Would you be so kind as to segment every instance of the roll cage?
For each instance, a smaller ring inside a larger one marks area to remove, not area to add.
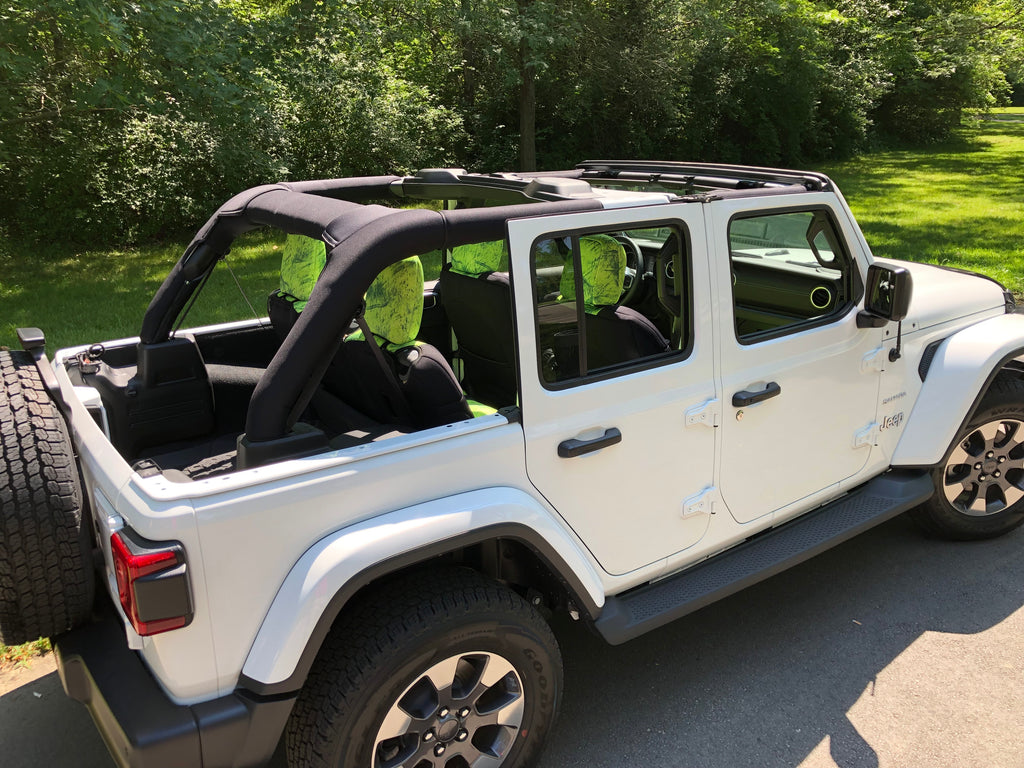
[[[820,174],[729,166],[647,162],[587,161],[573,170],[519,174],[472,174],[460,169],[427,169],[411,177],[383,176],[271,184],[252,188],[226,201],[201,228],[156,293],[145,314],[140,335],[142,347],[165,344],[172,339],[175,322],[239,235],[265,226],[322,240],[327,248],[327,264],[305,308],[257,384],[248,407],[243,444],[251,445],[286,439],[312,397],[346,330],[360,309],[363,295],[380,270],[411,255],[506,237],[506,222],[512,219],[679,200],[706,201],[711,197],[830,190],[831,182]],[[448,210],[390,208],[377,202],[396,199],[457,201],[466,206],[488,201],[487,207],[458,207]],[[646,185],[677,192],[641,192]]]

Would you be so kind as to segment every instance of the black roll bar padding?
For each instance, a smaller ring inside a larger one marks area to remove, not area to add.
[[[374,177],[343,178],[339,179],[290,182],[282,185],[292,191],[357,202],[368,200],[377,200],[388,199],[393,195],[391,185],[404,177],[397,176],[380,176]]]
[[[276,226],[287,232],[320,238],[329,223],[341,215],[343,202],[390,197],[390,184],[399,179],[396,175],[264,185],[246,190],[232,197],[217,210],[197,233],[152,299],[144,317],[140,334],[142,343],[158,343],[167,340],[176,319],[203,278],[228,251],[235,237],[263,226]]]
[[[239,235],[260,225],[245,218],[246,209],[251,202],[268,191],[281,189],[280,185],[265,185],[244,191],[225,202],[207,221],[190,242],[182,256],[168,274],[151,301],[143,318],[140,339],[143,344],[160,343],[168,339],[176,319],[203,278],[228,251],[233,240]]]

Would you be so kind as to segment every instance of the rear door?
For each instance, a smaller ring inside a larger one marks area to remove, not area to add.
[[[714,353],[710,330],[711,305],[702,207],[694,203],[632,210],[606,211],[510,221],[509,231],[521,377],[521,401],[528,473],[532,482],[582,539],[606,571],[622,575],[694,546],[708,531],[716,445]],[[626,255],[625,307],[608,304],[617,288],[604,286],[599,297],[588,288],[587,248],[600,247],[616,253],[615,242]],[[665,349],[651,351],[652,326],[665,342]],[[610,338],[635,337],[620,344]]]

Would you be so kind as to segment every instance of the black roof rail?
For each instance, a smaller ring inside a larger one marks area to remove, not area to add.
[[[799,185],[810,191],[832,191],[834,187],[830,179],[822,173],[738,165],[653,161],[588,160],[576,166],[583,171],[583,178],[600,178],[651,183],[656,182],[671,185],[734,189],[748,189]]]
[[[497,173],[485,174],[469,173],[461,169],[427,169],[397,180],[392,185],[392,192],[399,197],[434,199],[445,198],[455,199],[481,196],[484,192],[488,198],[509,204],[536,201],[554,202],[576,198],[597,196],[586,182],[581,181],[582,171],[576,170],[556,172],[514,174],[510,173]]]

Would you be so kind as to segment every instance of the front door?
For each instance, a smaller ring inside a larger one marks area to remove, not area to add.
[[[708,332],[711,309],[701,205],[681,204],[637,211],[618,210],[510,221],[509,226],[521,377],[521,399],[528,477],[574,530],[607,572],[618,575],[649,565],[696,544],[708,529],[715,454],[714,402],[715,390],[713,340]]]
[[[813,195],[805,206],[797,199],[787,199],[787,210],[763,210],[763,201],[739,200],[714,205],[710,254],[721,285],[726,286],[717,313],[720,341],[723,402],[721,466],[719,481],[724,502],[737,522],[746,523],[778,511],[787,516],[815,505],[819,492],[831,490],[864,469],[870,455],[880,376],[874,353],[880,348],[883,330],[857,328],[856,316],[863,291],[860,276],[863,265],[854,249],[855,237],[844,235],[842,209],[821,206],[821,195]]]

